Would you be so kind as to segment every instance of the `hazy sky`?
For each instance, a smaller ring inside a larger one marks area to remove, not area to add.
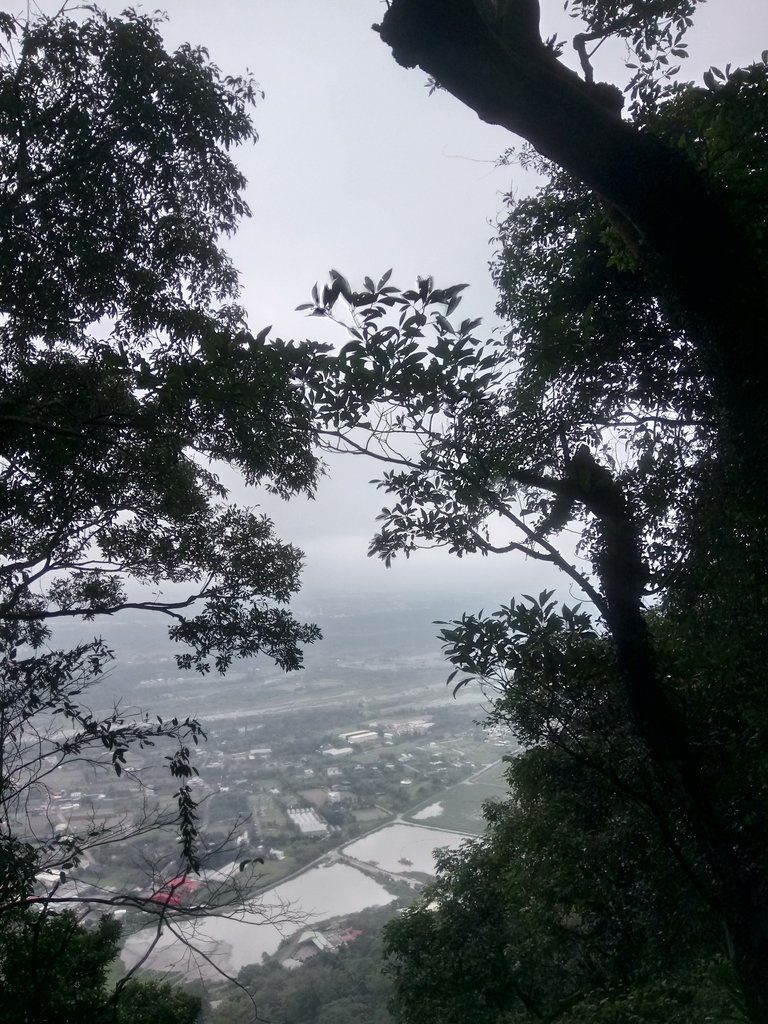
[[[394,282],[408,287],[418,274],[433,274],[440,285],[469,281],[463,315],[484,316],[490,330],[495,299],[488,272],[493,224],[507,192],[524,193],[533,184],[519,168],[496,168],[495,159],[517,140],[501,129],[487,125],[447,94],[428,95],[423,74],[398,67],[371,27],[385,12],[380,0],[161,0],[136,7],[167,10],[166,38],[172,46],[184,41],[207,45],[212,58],[228,74],[250,69],[267,95],[254,114],[261,141],[235,155],[249,180],[248,199],[253,215],[229,246],[242,275],[245,303],[254,331],[270,323],[281,337],[318,337],[325,325],[293,311],[308,296],[311,285],[334,266],[353,280],[394,267]],[[306,588],[310,596],[327,587],[390,592],[403,589],[487,592],[489,600],[546,584],[539,565],[516,558],[466,559],[460,563],[442,553],[424,553],[389,571],[364,556],[380,500],[366,481],[378,474],[375,466],[350,458],[336,465],[311,504],[298,498],[283,509],[270,499],[263,504],[274,516],[281,535],[306,549]],[[753,62],[768,45],[768,0],[707,0],[688,39],[692,56],[683,71],[694,80],[711,64]],[[564,15],[561,0],[542,0],[542,32],[572,39],[575,23]],[[621,53],[604,47],[595,62],[597,78],[622,81]],[[126,3],[102,0],[102,7],[117,14]],[[39,6],[48,14],[60,5],[44,1]],[[235,480],[232,494],[242,494]]]

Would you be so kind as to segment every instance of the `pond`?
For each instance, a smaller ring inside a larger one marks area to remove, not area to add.
[[[435,874],[434,849],[442,847],[456,849],[468,836],[461,833],[402,823],[396,823],[386,826],[344,847],[342,852],[360,861],[374,864],[389,872],[400,873],[412,871],[427,874]]]
[[[274,954],[283,939],[312,922],[392,902],[395,897],[376,881],[353,867],[338,863],[312,868],[264,893],[264,908],[261,914],[244,914],[241,919],[208,917],[194,923],[186,923],[178,929],[205,955],[191,958],[183,943],[171,933],[164,934],[153,948],[144,966],[153,970],[174,971],[190,976],[214,977],[215,969],[205,958],[232,975],[248,964],[260,962],[264,954]],[[121,954],[126,967],[131,967],[142,956],[155,937],[155,928],[147,928],[129,937]]]
[[[244,966],[261,961],[263,955],[275,953],[282,940],[314,922],[390,903],[395,897],[376,879],[348,864],[337,862],[312,867],[293,878],[264,892],[262,912],[242,915],[239,919],[214,916],[176,926],[199,951],[196,956],[167,926],[142,965],[156,971],[175,971],[190,977],[215,978],[217,966],[229,974],[235,974]],[[460,834],[421,826],[396,823],[384,827],[344,847],[342,852],[360,861],[377,863],[381,869],[398,874],[415,871],[434,874],[433,848],[441,846],[457,847],[467,837]],[[156,928],[146,928],[127,938],[121,956],[127,968],[140,960],[156,938]]]

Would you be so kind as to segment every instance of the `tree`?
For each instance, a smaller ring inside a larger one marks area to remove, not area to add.
[[[401,1022],[553,1022],[560,1024],[617,1024],[628,1021],[691,1024],[704,1019],[739,1020],[730,972],[719,949],[718,921],[705,911],[690,883],[668,858],[634,801],[620,798],[612,784],[550,748],[522,758],[511,769],[517,800],[487,809],[488,826],[483,836],[440,858],[437,879],[404,914],[386,927],[387,966],[395,985],[394,1013]]]
[[[368,909],[343,922],[336,922],[339,931],[352,927],[356,933],[354,939],[331,951],[322,952],[305,961],[300,968],[288,968],[274,958],[267,958],[264,963],[248,965],[239,972],[238,979],[241,987],[217,1003],[211,1014],[211,1024],[245,1024],[254,1020],[254,1009],[259,1020],[300,1021],[304,1024],[340,1024],[356,1020],[363,1024],[391,1024],[392,1019],[387,1010],[387,1000],[391,993],[391,983],[382,974],[381,951],[381,929],[396,913],[392,906]]]
[[[765,383],[760,357],[765,327],[766,268],[743,229],[731,217],[722,197],[679,151],[642,128],[643,108],[659,101],[659,89],[653,86],[653,70],[668,63],[667,51],[679,57],[682,38],[696,5],[695,0],[673,0],[656,4],[583,1],[572,5],[588,26],[581,38],[601,39],[612,35],[635,43],[642,72],[634,84],[639,116],[633,124],[621,118],[614,91],[605,102],[605,88],[568,70],[536,33],[513,34],[505,37],[472,0],[392,0],[379,29],[401,65],[418,66],[487,121],[501,125],[528,140],[538,152],[560,166],[613,206],[632,226],[658,284],[677,302],[677,315],[695,330],[695,341],[723,411],[723,428],[733,433],[738,455],[753,436],[763,436]],[[763,460],[749,460],[742,454],[740,464],[745,490],[765,483]],[[493,6],[504,11],[533,6],[525,0],[510,0]]]
[[[201,1001],[186,985],[183,989],[163,982],[151,981],[138,982],[134,981],[123,990],[118,1001],[118,1020],[123,1020],[128,1024],[196,1024],[199,1018]]]
[[[120,926],[111,918],[103,917],[95,928],[84,928],[71,911],[55,914],[33,910],[18,910],[5,918],[0,934],[0,975],[3,985],[3,1019],[9,1024],[64,1024],[85,1020],[97,1024],[111,1022],[122,1024],[196,1024],[200,1010],[200,999],[192,993],[155,982],[131,982],[116,1000],[107,983],[108,967],[119,955]]]
[[[585,725],[594,730],[598,710],[602,746],[592,743],[584,774],[598,773],[622,794],[621,820],[627,799],[638,805],[641,825],[629,838],[622,832],[611,852],[642,835],[650,850],[640,862],[650,891],[689,894],[673,904],[684,920],[693,904],[709,939],[703,950],[691,942],[700,970],[716,970],[719,957],[729,955],[713,916],[735,928],[705,837],[711,827],[739,834],[742,857],[761,865],[765,720],[758,646],[740,651],[738,679],[725,671],[746,628],[759,644],[761,611],[751,606],[734,612],[725,628],[718,623],[740,582],[738,564],[722,553],[718,567],[720,595],[710,587],[708,604],[692,611],[683,605],[685,592],[700,581],[701,561],[686,535],[701,496],[694,493],[711,425],[680,419],[651,399],[647,409],[616,387],[585,422],[590,392],[599,385],[591,373],[581,379],[550,365],[547,351],[531,345],[522,364],[510,366],[502,345],[483,347],[472,337],[477,322],[450,323],[442,311],[454,305],[461,289],[439,289],[424,278],[417,289],[402,292],[382,281],[356,293],[337,275],[327,291],[328,316],[347,291],[350,339],[322,382],[318,372],[311,385],[327,418],[328,443],[396,465],[385,472],[379,486],[395,498],[381,511],[382,526],[370,549],[387,560],[427,544],[444,544],[458,554],[520,551],[555,564],[577,583],[607,620],[612,591],[604,586],[605,573],[627,574],[627,563],[606,566],[601,522],[587,494],[593,486],[601,500],[615,501],[617,528],[642,521],[648,530],[636,532],[639,569],[665,588],[665,611],[652,627],[638,598],[638,612],[654,656],[654,679],[663,680],[658,706],[685,730],[682,738],[666,728],[655,741],[670,743],[662,758],[648,740],[649,721],[639,713],[611,632],[612,645],[572,613],[552,618],[552,628],[532,629],[533,613],[513,605],[489,617],[467,615],[442,631],[447,653],[459,676],[458,686],[478,679],[495,700],[498,717],[533,749],[556,748],[577,759],[584,757]],[[592,555],[594,574],[557,549],[552,534],[579,518],[584,521],[586,552]],[[696,785],[708,795],[703,817],[674,773],[675,742],[696,761]],[[588,441],[600,443],[604,457],[624,454],[610,472],[587,452],[582,464],[567,455]],[[587,633],[562,667],[551,641],[562,635]],[[583,674],[614,676],[611,691],[581,688]],[[630,735],[633,757],[616,765],[611,744]],[[409,948],[422,940],[411,933],[395,947],[401,963],[414,963]],[[752,730],[748,751],[734,719],[746,710]],[[531,395],[539,389],[553,396],[551,407],[541,408]],[[518,640],[523,624],[533,640],[524,658]],[[635,977],[624,979],[623,997],[638,998]],[[537,949],[558,957],[552,934]],[[441,986],[438,974],[432,981],[444,1000],[458,989]],[[448,951],[437,941],[429,946],[432,962]],[[517,850],[503,847],[493,855],[516,861]],[[586,490],[588,501],[575,502],[571,484]],[[672,862],[657,874],[649,870],[665,858]],[[568,840],[576,850],[584,837],[578,831]],[[407,995],[415,975],[403,970]],[[541,806],[531,800],[530,815],[536,820]],[[666,924],[649,914],[648,929]],[[642,765],[641,786],[629,786]],[[585,898],[574,882],[573,902]],[[718,659],[710,657],[715,645],[723,646]],[[504,536],[498,521],[514,529]],[[450,872],[445,891],[457,880]],[[676,535],[674,548],[663,541]],[[657,951],[655,964],[667,962]]]
[[[474,337],[479,321],[450,322],[463,286],[441,289],[424,277],[415,289],[400,291],[386,277],[355,292],[338,272],[308,307],[343,324],[350,338],[335,361],[321,355],[309,376],[330,444],[391,464],[378,486],[396,498],[385,509],[370,551],[388,560],[425,543],[446,545],[457,554],[519,551],[559,566],[594,604],[609,638],[623,690],[613,725],[627,723],[643,748],[658,794],[642,802],[671,857],[683,860],[702,900],[720,916],[751,1020],[764,1018],[768,866],[765,861],[765,751],[768,732],[761,668],[765,654],[766,519],[755,488],[762,469],[752,466],[738,419],[763,415],[729,406],[706,345],[714,335],[685,303],[676,278],[663,282],[663,258],[640,239],[632,224],[567,172],[542,163],[551,180],[537,195],[515,207],[502,227],[502,254],[495,271],[503,291],[499,310],[511,320],[508,338],[484,346]],[[700,188],[714,195],[757,265],[765,259],[762,224],[752,224],[747,210],[765,210],[767,192],[765,111],[766,63],[711,80],[708,89],[676,88],[656,107],[635,113],[652,149],[686,152],[687,174],[700,175]],[[568,699],[569,714],[577,714],[579,695],[549,694],[548,653],[520,681],[508,610],[495,618],[467,616],[442,633],[457,671],[487,684],[500,665],[529,701]],[[580,528],[582,567],[556,537],[570,522]],[[748,140],[736,150],[727,125],[733,115]],[[563,735],[544,730],[531,744],[564,743]],[[649,604],[656,603],[660,620],[649,619]]]
[[[609,642],[594,629],[586,613],[564,607],[558,611],[550,591],[515,603],[484,620],[471,615],[445,633],[450,661],[465,668],[471,662],[496,694],[489,720],[512,727],[525,749],[507,768],[512,800],[485,808],[489,826],[483,838],[441,862],[439,882],[423,894],[411,914],[389,930],[388,943],[402,1020],[448,1020],[472,1013],[500,1020],[616,1021],[746,1020],[723,942],[710,873],[684,814],[668,806],[668,788],[655,772],[646,747],[633,727]],[[661,639],[666,626],[656,614],[650,621],[664,669],[674,664],[673,652]],[[461,933],[474,935],[473,958],[456,939]]]
[[[695,4],[577,3],[588,29],[576,41],[587,73],[583,81],[559,62],[556,47],[517,27],[523,2],[480,6],[468,0],[392,0],[379,30],[401,64],[420,67],[484,118],[524,136],[540,154],[567,172],[571,182],[595,193],[623,244],[615,263],[635,264],[646,311],[657,306],[673,351],[659,359],[651,337],[646,336],[665,384],[681,369],[696,382],[687,404],[709,405],[704,431],[687,435],[673,405],[655,409],[673,428],[661,440],[685,448],[678,504],[662,484],[658,487],[666,532],[680,533],[679,581],[668,576],[663,591],[678,654],[675,673],[662,675],[659,648],[644,611],[653,529],[644,529],[642,496],[632,485],[632,471],[617,472],[594,458],[592,447],[609,442],[605,433],[577,436],[535,404],[532,415],[546,426],[542,445],[519,417],[505,432],[508,413],[531,411],[516,387],[495,420],[493,403],[477,414],[461,412],[460,432],[450,424],[453,452],[443,446],[443,463],[418,461],[384,482],[402,498],[384,517],[390,530],[375,543],[408,550],[415,536],[447,538],[460,550],[495,547],[476,527],[494,507],[510,521],[509,502],[520,486],[531,488],[544,515],[533,530],[518,516],[523,535],[569,572],[562,555],[546,548],[547,534],[570,520],[577,506],[588,512],[592,563],[599,586],[585,581],[612,641],[631,719],[664,786],[695,836],[707,867],[709,892],[726,926],[750,1019],[764,1020],[768,1008],[764,965],[768,956],[768,873],[765,866],[764,761],[751,737],[765,741],[766,717],[757,679],[765,651],[757,623],[766,604],[765,459],[752,442],[765,434],[767,410],[762,362],[768,270],[759,234],[739,212],[738,181],[729,195],[727,173],[765,144],[765,67],[708,75],[708,89],[715,97],[689,90],[685,99],[655,83],[653,71],[678,49]],[[660,45],[660,52],[634,76],[630,121],[621,118],[617,91],[595,83],[583,42],[613,35],[632,41],[643,59]],[[560,345],[574,340],[549,320],[556,366],[549,366],[528,338],[521,376],[562,396],[574,382],[557,364]],[[721,634],[726,651],[734,651],[739,634],[757,644],[739,659],[735,691],[728,695],[721,661],[711,640]],[[746,117],[747,141],[726,159],[720,120],[730,101]],[[745,753],[734,728],[742,695],[748,695],[749,753]],[[576,389],[583,395],[589,356],[577,363]],[[685,135],[664,135],[676,113],[682,114]],[[714,145],[722,158],[713,172],[703,158]],[[705,456],[695,446],[708,431],[713,451]],[[543,452],[555,426],[562,429],[559,445]],[[592,311],[587,301],[572,320],[583,325]],[[461,520],[450,528],[443,517],[456,506]],[[453,481],[464,483],[473,460],[476,470],[463,494]],[[612,351],[597,347],[593,365],[600,364]],[[713,716],[725,711],[726,725],[712,729]],[[643,406],[658,381],[643,383]],[[765,196],[765,175],[756,169],[756,184]],[[639,412],[630,399],[623,408],[630,419]],[[488,487],[496,474],[507,488]],[[717,750],[714,771],[709,738]],[[570,223],[559,227],[568,239]]]
[[[290,381],[298,353],[249,332],[237,300],[237,274],[220,242],[249,211],[243,197],[245,182],[229,155],[230,148],[257,138],[249,114],[259,92],[250,78],[223,76],[199,46],[165,52],[156,17],[128,11],[116,19],[91,6],[80,17],[69,15],[66,6],[53,18],[19,19],[0,13],[0,427],[0,864],[0,915],[37,901],[53,908],[65,893],[42,892],[34,880],[41,870],[60,873],[62,886],[89,848],[166,827],[182,839],[170,878],[202,866],[190,749],[205,735],[196,720],[134,718],[117,708],[107,717],[92,714],[84,692],[106,669],[112,654],[99,638],[60,650],[51,629],[61,620],[91,621],[132,608],[167,617],[180,668],[225,672],[233,659],[264,654],[286,670],[301,667],[303,646],[319,637],[317,627],[297,622],[285,607],[298,585],[302,553],[275,537],[271,522],[256,510],[229,505],[215,465],[223,460],[280,495],[312,491],[316,470],[311,413]],[[156,744],[171,743],[166,762],[177,785],[175,810],[109,824],[95,815],[80,833],[35,832],[27,815],[31,801],[46,801],[51,772],[76,758],[119,775],[131,754]],[[169,916],[174,908],[132,898],[129,902]]]

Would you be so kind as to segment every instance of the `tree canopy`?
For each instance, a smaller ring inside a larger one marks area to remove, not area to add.
[[[487,836],[441,861],[438,883],[388,933],[398,1009],[403,1020],[694,1021],[703,1015],[763,1022],[768,1014],[767,718],[764,693],[768,461],[757,443],[768,426],[763,348],[768,298],[765,240],[768,58],[753,68],[709,72],[703,88],[673,83],[695,0],[575,2],[582,78],[560,61],[561,43],[540,39],[536,0],[391,0],[378,31],[401,64],[419,67],[484,118],[525,137],[548,179],[535,196],[508,208],[494,268],[508,333],[487,343],[478,338],[479,320],[454,320],[464,286],[437,287],[429,276],[402,291],[387,274],[356,289],[337,271],[305,308],[340,323],[347,343],[336,353],[253,334],[238,303],[237,276],[220,242],[248,212],[230,147],[256,138],[249,113],[258,91],[250,79],[224,77],[199,47],[166,53],[155,19],[130,11],[116,19],[96,10],[23,22],[0,14],[0,423],[0,697],[1,911],[19,932],[19,950],[68,929],[91,962],[96,995],[115,939],[108,922],[86,939],[35,885],[41,867],[69,873],[95,835],[41,837],[24,832],[23,802],[44,788],[49,763],[82,756],[119,773],[132,748],[171,739],[182,871],[200,867],[190,749],[202,733],[198,722],[94,717],[83,704],[82,691],[103,672],[111,653],[99,639],[59,651],[51,624],[139,608],[167,616],[180,667],[224,672],[235,658],[262,653],[293,669],[318,630],[295,620],[285,606],[298,584],[301,556],[257,510],[229,506],[216,467],[222,459],[281,495],[312,491],[318,466],[312,443],[374,457],[385,466],[379,486],[390,498],[370,551],[386,560],[436,542],[458,554],[520,552],[559,567],[594,609],[557,605],[548,592],[442,625],[454,687],[478,680],[492,699],[491,719],[512,726],[526,750],[509,768],[510,802],[488,810]],[[596,80],[588,45],[612,35],[626,41],[635,56],[625,113],[619,89]],[[135,996],[137,1018],[150,1011],[147,994]],[[578,530],[579,547],[562,540],[565,529]]]
[[[287,967],[274,958],[267,958],[263,963],[246,966],[238,973],[238,989],[232,989],[210,1014],[210,1024],[249,1024],[255,1019],[277,1021],[293,1021],[310,1024],[391,1024],[392,1018],[386,1007],[393,985],[382,973],[382,926],[397,913],[393,906],[370,908],[345,920],[344,925],[356,932],[353,940],[332,950],[321,952],[307,960],[301,966]]]
[[[248,112],[257,92],[250,79],[223,78],[202,49],[186,46],[166,54],[155,20],[132,13],[117,19],[96,11],[80,22],[62,16],[21,25],[6,16],[2,90],[3,123],[0,210],[4,244],[0,272],[3,360],[3,482],[4,620],[27,640],[35,622],[61,616],[94,616],[137,604],[168,613],[201,605],[198,615],[173,625],[173,635],[192,649],[181,661],[206,670],[212,655],[221,669],[235,656],[264,650],[287,668],[300,664],[297,644],[314,637],[278,608],[296,587],[300,556],[293,548],[277,541],[263,515],[220,505],[225,492],[206,462],[226,458],[252,481],[263,480],[280,494],[312,490],[315,468],[307,409],[295,399],[280,351],[248,333],[237,299],[237,273],[218,241],[248,212],[242,193],[245,183],[227,150],[256,137]],[[129,601],[124,588],[127,578],[146,584],[179,583],[185,591],[179,599]]]
[[[606,856],[619,859],[621,843],[637,844],[640,867],[626,870],[659,893],[679,894],[678,914],[703,922],[692,961],[681,966],[662,944],[650,957],[671,993],[685,977],[719,977],[709,1010],[763,1021],[768,1005],[764,967],[768,953],[768,876],[765,803],[768,724],[762,680],[766,578],[765,460],[758,444],[767,413],[760,350],[765,330],[766,64],[708,72],[703,87],[674,84],[668,58],[681,55],[694,4],[580,4],[587,26],[576,42],[619,34],[639,53],[625,117],[615,89],[569,71],[558,58],[558,46],[530,33],[529,5],[392,0],[379,31],[399,62],[420,68],[486,119],[524,136],[548,180],[531,199],[509,205],[494,269],[508,335],[486,344],[477,338],[478,321],[451,321],[463,286],[440,288],[428,277],[403,292],[386,277],[357,291],[337,271],[310,307],[343,325],[349,340],[334,360],[321,356],[309,375],[328,444],[388,462],[379,485],[390,497],[370,551],[388,560],[425,544],[443,544],[458,554],[520,551],[560,567],[595,607],[594,622],[572,608],[555,613],[546,596],[447,624],[442,634],[457,686],[473,679],[490,688],[496,715],[515,728],[529,748],[511,774],[514,828],[533,826],[553,798],[547,772],[567,790],[583,768],[609,783],[611,810],[629,829]],[[465,869],[483,885],[481,857],[523,858],[523,874],[500,901],[515,928],[531,891],[527,865],[557,855],[539,831],[536,849],[507,846],[511,831],[493,827],[485,844],[446,861],[434,905],[405,919],[390,947],[402,977],[398,1000],[414,1020],[413,986],[434,983],[431,1019],[444,1021],[447,976],[456,951],[434,938],[461,900]],[[593,985],[619,1020],[650,982],[609,962],[597,974],[557,989],[562,1008],[521,999],[513,972],[499,1018],[514,1004],[532,1019],[579,1020],[575,996],[595,1015]],[[571,904],[542,889],[553,932],[534,937],[551,964],[570,954],[553,940],[564,931],[592,933],[582,904],[587,875],[573,873]],[[587,852],[599,826],[587,820],[564,819],[558,840]],[[595,922],[622,907],[616,859]],[[662,900],[649,909],[648,927],[675,944]],[[514,968],[517,939],[499,952]],[[579,533],[578,551],[560,535],[566,527]],[[410,971],[421,941],[429,948]]]
[[[84,1021],[94,1024],[194,1024],[199,1018],[201,1000],[195,993],[176,988],[167,983],[130,981],[117,998],[108,982],[108,969],[119,953],[120,926],[108,917],[102,918],[95,927],[84,927],[70,910],[60,914],[18,910],[5,918],[0,933],[0,976],[3,988],[3,1019],[9,1024],[73,1024]]]
[[[73,11],[65,7],[53,17],[0,15],[0,715],[0,863],[0,914],[11,914],[20,903],[57,901],[34,881],[41,870],[71,874],[89,845],[125,838],[127,827],[94,820],[83,834],[34,833],[24,812],[31,798],[45,803],[50,772],[74,757],[120,775],[133,749],[171,744],[165,762],[178,783],[175,810],[142,820],[137,829],[172,828],[182,839],[175,873],[200,867],[191,751],[204,734],[198,721],[93,714],[83,693],[107,668],[113,654],[98,636],[64,650],[53,630],[59,620],[95,621],[135,608],[167,617],[180,668],[225,672],[233,659],[264,654],[286,670],[301,667],[303,646],[320,636],[316,626],[297,622],[286,605],[299,584],[302,553],[275,535],[272,523],[257,509],[231,505],[217,474],[223,461],[280,495],[312,491],[317,470],[311,413],[292,381],[292,350],[249,331],[238,297],[238,275],[221,242],[248,213],[242,178],[230,150],[257,139],[250,112],[260,93],[251,78],[224,76],[200,46],[166,51],[157,16],[128,11],[115,18],[94,7]]]
[[[399,63],[421,68],[485,119],[508,128],[613,206],[632,227],[678,317],[695,331],[697,348],[720,405],[723,428],[740,440],[735,448],[742,451],[752,437],[762,434],[765,384],[760,355],[765,326],[766,269],[742,225],[729,216],[720,191],[692,165],[683,148],[666,144],[643,126],[644,103],[631,122],[619,116],[620,104],[605,101],[605,90],[571,72],[537,34],[505,37],[487,20],[473,0],[393,0],[379,29]],[[668,62],[671,50],[680,46],[678,35],[688,26],[695,4],[688,1],[656,4],[578,3],[577,9],[597,35],[617,34],[634,42],[641,55],[666,42],[659,59]],[[762,460],[745,460],[740,469],[756,492],[765,484]],[[659,61],[654,59],[641,76],[655,99],[659,91],[652,86]],[[503,12],[527,5],[525,0],[511,0],[494,6]]]

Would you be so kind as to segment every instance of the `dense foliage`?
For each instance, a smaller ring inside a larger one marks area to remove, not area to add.
[[[594,630],[586,613],[556,605],[546,593],[512,605],[488,618],[469,616],[444,632],[449,658],[465,668],[471,663],[496,694],[489,720],[512,727],[526,750],[510,762],[507,774],[512,800],[486,807],[487,830],[481,838],[440,860],[438,881],[387,932],[387,947],[396,988],[396,1017],[403,1021],[557,1021],[569,1024],[630,1021],[687,1022],[743,1019],[709,888],[709,872],[684,816],[668,805],[669,795],[631,721],[609,643]],[[460,939],[473,936],[469,952]]]
[[[755,444],[768,414],[758,352],[765,332],[768,65],[707,73],[705,88],[671,85],[665,70],[694,5],[579,4],[594,39],[617,33],[651,59],[630,84],[631,120],[622,120],[609,92],[561,67],[554,48],[522,31],[522,4],[482,5],[463,0],[393,0],[380,29],[401,64],[418,65],[485,118],[522,133],[549,162],[533,157],[549,180],[503,220],[495,274],[509,331],[503,342],[479,343],[476,321],[450,322],[462,287],[440,289],[427,277],[405,292],[383,279],[356,292],[337,272],[312,307],[346,327],[349,341],[311,382],[328,443],[390,463],[378,485],[391,497],[370,550],[386,559],[439,543],[459,554],[521,552],[558,566],[592,604],[596,617],[552,603],[549,593],[444,626],[443,637],[457,687],[478,680],[492,701],[491,719],[513,726],[527,750],[510,770],[511,804],[489,812],[489,832],[477,845],[443,859],[439,883],[389,932],[398,1010],[403,1020],[763,1020],[768,1008],[767,718],[762,675],[768,558],[764,453]],[[577,551],[562,530],[577,531]]]
[[[459,554],[521,552],[559,567],[592,604],[593,612],[555,604],[549,592],[443,626],[455,687],[478,680],[492,700],[491,720],[513,727],[526,750],[509,768],[510,802],[488,809],[487,835],[441,861],[438,882],[387,933],[397,1012],[403,1021],[624,1022],[764,1021],[768,1010],[768,725],[763,684],[768,577],[767,459],[756,441],[768,431],[768,376],[762,353],[768,309],[765,215],[768,208],[768,66],[709,72],[702,89],[670,83],[695,2],[577,2],[587,28],[577,39],[584,80],[558,62],[558,45],[538,38],[536,3],[485,4],[471,0],[391,0],[380,30],[402,64],[418,65],[484,117],[521,133],[543,157],[547,183],[503,220],[495,272],[509,334],[488,344],[477,341],[478,320],[451,321],[464,286],[438,288],[429,277],[403,292],[385,276],[356,290],[337,272],[306,308],[343,324],[348,341],[337,355],[251,335],[237,301],[237,277],[219,241],[247,211],[229,147],[255,137],[248,110],[257,93],[250,80],[223,78],[200,48],[165,53],[155,20],[130,12],[116,20],[96,11],[22,23],[3,13],[0,77],[0,475],[0,744],[0,910],[8,923],[2,948],[4,980],[38,977],[41,945],[66,940],[83,973],[81,1017],[96,1019],[117,934],[108,922],[87,934],[34,886],[41,867],[69,873],[102,829],[66,836],[25,834],[20,809],[42,794],[50,765],[83,756],[119,773],[131,748],[170,738],[183,866],[200,867],[189,748],[200,737],[199,723],[93,718],[81,696],[111,657],[98,639],[69,650],[51,649],[51,623],[140,607],[169,616],[180,666],[206,671],[261,652],[294,669],[317,630],[296,622],[284,606],[297,586],[301,556],[255,511],[228,506],[213,464],[222,458],[280,494],[312,490],[316,469],[313,440],[389,463],[379,485],[391,497],[370,550],[386,560],[436,542]],[[372,948],[355,944],[333,958],[319,957],[291,981],[278,965],[254,967],[241,979],[261,1011],[307,1021],[382,1020],[385,986],[366,958]],[[637,58],[623,120],[616,88],[596,82],[586,44],[612,35],[627,41]],[[137,1020],[154,1021],[165,998],[124,986]],[[66,994],[56,982],[51,1012],[67,1020]],[[357,981],[354,997],[332,982],[342,967]],[[236,1021],[254,1006],[234,999],[221,1008]],[[37,916],[18,907],[36,900],[47,907]],[[577,529],[579,550],[561,535]]]
[[[382,973],[382,926],[394,916],[392,906],[367,910],[344,922],[362,934],[335,951],[319,953],[299,967],[287,968],[274,958],[261,965],[251,965],[242,969],[237,979],[242,990],[232,990],[205,1019],[212,1024],[247,1024],[255,1018],[277,1022],[290,1021],[294,1024],[390,1024],[392,1019],[387,1008],[392,989],[391,983]]]
[[[195,994],[164,983],[131,981],[116,993],[108,982],[108,971],[119,952],[120,925],[105,916],[93,927],[84,927],[73,913],[50,914],[45,911],[17,911],[4,917],[0,935],[0,980],[2,984],[2,1020],[8,1024],[76,1024],[86,1021],[90,1024],[196,1024],[202,1003]]]
[[[317,628],[297,622],[285,606],[298,587],[301,553],[275,536],[271,522],[256,510],[233,506],[215,473],[222,459],[281,495],[312,490],[316,470],[310,414],[291,382],[288,350],[249,333],[238,298],[238,278],[221,241],[249,211],[243,197],[245,182],[229,151],[257,137],[249,113],[258,93],[250,78],[224,77],[202,48],[186,45],[167,53],[155,17],[129,11],[116,18],[91,7],[69,14],[66,7],[53,17],[0,15],[0,671],[0,915],[41,894],[33,879],[40,870],[72,872],[89,846],[157,827],[172,828],[182,841],[172,874],[200,865],[190,751],[203,735],[198,722],[92,714],[83,692],[108,666],[112,653],[98,637],[63,650],[53,628],[61,619],[86,622],[134,608],[166,615],[180,667],[224,672],[234,658],[265,654],[287,670],[301,666],[303,645],[318,638]],[[74,757],[120,775],[133,749],[170,742],[166,763],[178,784],[175,809],[139,821],[91,818],[79,832],[56,833],[50,820],[35,832],[24,809],[48,800],[47,782],[56,767]]]

